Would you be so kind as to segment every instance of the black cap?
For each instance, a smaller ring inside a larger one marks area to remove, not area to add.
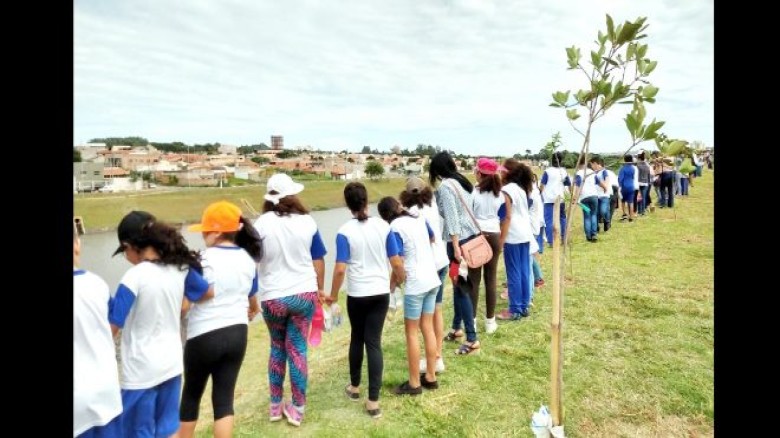
[[[123,242],[131,242],[140,237],[144,226],[150,222],[157,220],[152,214],[144,211],[130,211],[121,221],[117,230],[117,234],[120,244],[116,251],[111,255],[114,256],[124,251],[124,246]]]

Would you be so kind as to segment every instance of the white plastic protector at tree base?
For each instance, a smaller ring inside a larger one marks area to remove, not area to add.
[[[547,407],[542,405],[539,410],[532,415],[531,428],[536,438],[548,438],[552,437],[557,438],[564,438],[564,426],[552,426],[552,418]]]

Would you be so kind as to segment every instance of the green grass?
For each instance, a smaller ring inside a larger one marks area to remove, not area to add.
[[[696,180],[690,198],[676,199],[676,210],[658,210],[632,223],[617,223],[594,244],[585,241],[579,211],[574,216],[571,257],[565,268],[563,396],[566,434],[570,437],[697,437],[714,435],[713,345],[714,341],[713,298],[713,172],[705,172],[704,177]],[[267,361],[269,348],[267,331],[263,322],[250,324],[250,341],[236,390],[236,437],[275,436],[359,437],[434,436],[458,437],[533,436],[529,427],[531,414],[550,400],[551,251],[544,251],[542,265],[547,284],[537,291],[531,317],[518,322],[501,323],[497,333],[486,336],[480,316],[479,333],[482,345],[480,354],[463,357],[454,356],[455,344],[445,343],[446,372],[440,375],[440,389],[412,398],[392,396],[390,389],[407,378],[402,315],[385,325],[383,341],[385,368],[381,402],[383,418],[372,420],[362,411],[367,382],[365,365],[360,404],[350,401],[341,393],[349,378],[347,354],[349,339],[348,318],[343,326],[324,334],[321,346],[309,350],[310,369],[306,415],[302,428],[294,428],[284,422],[268,423]],[[211,436],[211,405],[208,393],[203,400],[197,436]],[[400,182],[372,183],[370,199],[399,193]],[[445,289],[445,321],[452,321],[451,288]],[[500,262],[499,284],[506,278]],[[285,399],[289,399],[289,382],[285,383]],[[198,214],[206,201],[198,198]],[[258,189],[253,189],[252,199],[259,199]],[[507,303],[499,299],[499,310]],[[478,306],[484,312],[484,298]],[[307,186],[310,195],[317,190]]]
[[[161,220],[171,223],[194,223],[199,221],[206,206],[215,201],[226,200],[235,203],[244,209],[241,199],[245,199],[258,211],[262,210],[265,184],[240,187],[208,188],[176,188],[172,190],[147,191],[136,193],[104,194],[74,194],[74,215],[82,217],[88,232],[101,231],[114,229],[125,214],[133,210],[145,210],[153,213]],[[299,196],[306,207],[312,210],[321,210],[344,206],[343,193],[345,181],[304,181],[305,189]],[[405,178],[372,180],[361,181],[367,186],[369,199],[377,200],[385,196],[397,196],[404,187]]]

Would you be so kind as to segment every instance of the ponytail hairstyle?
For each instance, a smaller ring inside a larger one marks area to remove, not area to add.
[[[425,205],[432,206],[433,192],[429,186],[426,187],[415,193],[410,192],[406,190],[402,191],[399,195],[400,203],[406,208],[410,208],[415,205],[422,209]]]
[[[388,196],[380,200],[377,207],[380,217],[387,222],[390,223],[397,218],[403,216],[412,216],[407,210],[403,208],[395,198]]]
[[[123,252],[128,245],[140,250],[150,247],[160,256],[155,262],[167,265],[176,265],[181,270],[192,268],[202,274],[201,258],[199,252],[189,249],[178,229],[157,220],[152,214],[142,211],[133,211],[122,219],[118,228],[118,235],[120,242],[119,248],[115,251],[114,255]]]
[[[344,187],[343,195],[346,203],[351,212],[356,214],[356,219],[360,222],[365,222],[368,218],[366,210],[368,203],[367,191],[365,185],[359,182],[350,182]]]
[[[233,242],[238,246],[246,250],[255,262],[260,262],[264,254],[262,240],[250,220],[241,215],[240,220],[241,227],[238,231],[230,233],[221,233],[222,237]]]

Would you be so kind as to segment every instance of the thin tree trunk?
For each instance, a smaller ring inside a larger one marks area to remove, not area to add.
[[[562,361],[563,357],[562,336],[562,300],[563,284],[561,248],[562,243],[560,237],[560,216],[556,214],[553,218],[553,270],[552,277],[553,281],[552,296],[551,345],[551,411],[554,427],[562,424],[563,411],[562,400]],[[553,211],[557,212],[560,207],[561,196],[555,202]]]

